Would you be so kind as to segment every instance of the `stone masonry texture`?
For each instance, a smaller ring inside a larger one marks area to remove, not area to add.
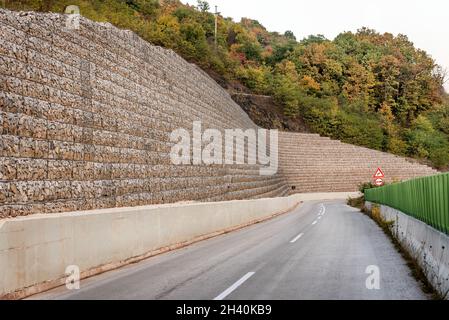
[[[0,128],[1,132],[0,165],[0,218],[22,215],[190,201],[209,201],[258,198],[285,195],[287,190],[283,179],[279,175],[260,177],[258,165],[196,166],[172,166],[169,156],[172,144],[169,138],[172,131],[179,128],[191,128],[193,121],[201,121],[204,127],[222,130],[228,128],[257,128],[249,118],[221,87],[194,65],[190,64],[171,51],[149,44],[131,32],[118,29],[108,24],[98,24],[81,17],[79,30],[67,29],[65,15],[0,11]]]
[[[385,173],[384,183],[390,183],[405,180],[417,177],[437,174],[437,171],[429,167],[415,162],[409,159],[378,151],[343,143],[326,137],[322,137],[318,135],[282,132],[279,137],[279,160],[280,174],[284,176],[289,187],[291,193],[328,192],[338,192],[357,191],[362,183],[372,182],[378,167]]]
[[[191,129],[193,121],[201,121],[204,128],[225,129],[258,129],[245,112],[231,99],[228,93],[197,67],[187,62],[172,51],[151,45],[132,32],[118,29],[109,24],[96,23],[81,17],[79,29],[75,30],[66,27],[67,15],[0,10],[0,219],[39,213],[49,213],[190,201],[219,201],[282,196],[292,192],[333,191],[355,191],[358,183],[370,180],[368,172],[378,163],[372,150],[345,145],[314,135],[280,134],[281,173],[273,176],[260,176],[258,165],[172,166],[169,155],[172,145],[169,138],[172,131],[179,128]],[[384,163],[400,178],[432,174],[432,170],[383,153],[379,163]],[[345,166],[352,179],[345,184],[335,187],[336,175],[330,164]],[[370,158],[370,165],[362,168],[364,159]]]

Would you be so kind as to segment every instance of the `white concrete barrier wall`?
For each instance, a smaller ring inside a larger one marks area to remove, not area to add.
[[[225,202],[179,204],[98,210],[57,214],[36,215],[11,219],[0,220],[0,298],[19,298],[49,289],[65,283],[67,266],[78,265],[83,277],[94,275],[172,249],[269,218],[274,215],[289,211],[302,201],[308,200],[345,199],[349,196],[357,196],[353,193],[329,193],[325,194],[297,194],[289,197]]]
[[[417,262],[424,272],[429,281],[442,297],[449,300],[449,236],[437,230],[423,222],[405,214],[400,211],[384,205],[380,205],[381,215],[385,221],[394,222],[392,226],[393,235],[397,238],[403,247]],[[371,209],[374,204],[366,202],[367,208]]]

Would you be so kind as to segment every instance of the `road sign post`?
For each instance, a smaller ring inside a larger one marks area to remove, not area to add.
[[[384,181],[385,175],[382,170],[381,168],[378,168],[373,176],[374,181],[374,185],[379,187],[384,185],[385,184]]]
[[[384,185],[384,180],[382,178],[378,178],[374,180],[374,184],[379,187]]]

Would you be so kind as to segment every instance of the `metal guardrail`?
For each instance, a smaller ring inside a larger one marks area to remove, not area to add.
[[[444,233],[449,234],[449,173],[446,173],[433,176],[419,178],[378,188],[368,189],[365,190],[365,199],[368,201],[389,206],[426,223]]]

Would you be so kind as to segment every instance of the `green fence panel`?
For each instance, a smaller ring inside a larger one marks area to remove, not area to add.
[[[422,221],[449,235],[449,173],[445,173],[433,176],[420,178],[384,186],[379,188],[365,189],[365,199],[368,201],[389,206]]]

